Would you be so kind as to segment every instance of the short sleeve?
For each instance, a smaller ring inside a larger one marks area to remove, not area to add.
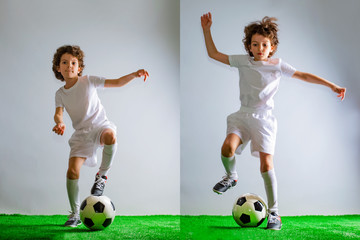
[[[92,85],[96,88],[104,88],[105,80],[105,78],[104,77],[90,76],[88,78],[91,85]]]
[[[229,55],[229,62],[231,67],[235,67],[239,68],[240,67],[248,64],[249,62],[249,56],[247,55]]]
[[[293,76],[296,71],[296,69],[294,67],[287,63],[283,61],[280,61],[280,68],[283,76],[288,77],[289,77],[289,78]]]
[[[62,101],[61,94],[61,89],[60,89],[56,92],[55,97],[55,106],[56,108],[60,107],[64,107],[64,105]]]

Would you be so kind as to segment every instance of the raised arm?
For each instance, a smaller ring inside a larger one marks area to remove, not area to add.
[[[141,69],[136,72],[134,72],[124,76],[117,79],[106,79],[105,82],[104,87],[121,87],[125,85],[135,78],[142,77],[144,77],[144,83],[146,80],[148,76],[149,78],[149,76],[148,72],[143,69]]]
[[[56,124],[52,130],[53,131],[57,134],[59,135],[63,135],[64,132],[66,127],[63,121],[63,108],[61,107],[57,107],[56,110],[54,117],[54,120]]]
[[[203,33],[204,35],[207,52],[209,57],[213,59],[228,65],[230,64],[228,55],[222,53],[218,51],[213,41],[211,33],[212,17],[210,11],[209,13],[205,14],[201,17],[201,25],[203,29]]]
[[[338,86],[331,82],[327,81],[327,80],[312,74],[298,71],[296,71],[292,77],[295,78],[305,81],[310,83],[319,84],[326,86],[332,89],[334,92],[339,94],[338,97],[340,97],[342,101],[345,97],[346,88],[343,88]]]

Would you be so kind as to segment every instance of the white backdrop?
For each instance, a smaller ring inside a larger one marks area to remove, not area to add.
[[[69,207],[66,191],[65,182],[69,150],[67,142],[73,131],[69,116],[65,114],[66,131],[63,137],[54,134],[51,130],[54,125],[53,117],[55,112],[54,98],[56,90],[64,84],[56,80],[52,71],[52,58],[57,48],[65,44],[79,44],[85,53],[85,66],[84,74],[103,76],[107,78],[117,78],[142,68],[148,70],[150,77],[145,84],[140,78],[119,89],[108,89],[100,91],[99,95],[109,118],[118,128],[118,149],[104,194],[110,197],[117,207],[117,214],[124,215],[168,214],[179,214],[180,210],[180,159],[179,76],[179,1],[158,0],[84,1],[0,0],[0,53],[1,95],[0,107],[1,111],[0,170],[0,213],[51,214],[66,214]],[[97,168],[82,167],[80,182],[80,194],[82,199],[89,195]]]
[[[213,214],[230,215],[232,206],[237,196],[250,191],[266,197],[259,169],[259,160],[251,156],[249,146],[243,155],[237,157],[237,167],[239,175],[238,185],[222,196],[213,193],[212,188],[224,174],[220,156],[221,145],[226,136],[226,116],[239,109],[239,101],[238,74],[237,70],[216,62],[207,57],[199,16],[210,11],[213,15],[212,33],[214,41],[219,51],[228,54],[246,54],[242,42],[244,27],[252,21],[260,20],[265,16],[273,16],[278,18],[280,44],[275,57],[280,57],[299,70],[316,74],[347,88],[347,97],[342,103],[331,90],[321,86],[309,84],[295,79],[282,79],[279,91],[275,99],[275,114],[278,120],[278,132],[276,152],[274,158],[278,184],[280,215],[332,214],[360,214],[359,161],[359,133],[360,84],[358,72],[360,50],[358,46],[360,35],[359,18],[360,2],[356,0],[339,1],[331,0],[306,0],[302,1],[280,0],[261,0],[254,2],[235,0],[222,1],[212,0],[182,0],[180,8],[180,23],[181,127],[181,214]]]
[[[225,136],[226,116],[239,108],[237,70],[212,61],[207,57],[200,25],[200,15],[211,10],[214,18],[213,37],[219,50],[228,54],[245,53],[241,40],[244,26],[267,15],[278,17],[280,27],[280,43],[277,55],[301,71],[309,71],[349,88],[344,102],[340,102],[333,93],[324,87],[308,84],[292,79],[283,79],[276,97],[276,114],[279,125],[275,164],[279,185],[280,214],[284,215],[325,214],[348,214],[359,213],[359,130],[360,86],[357,72],[359,49],[357,45],[360,30],[357,22],[360,3],[356,0],[339,2],[334,0],[298,1],[287,0],[259,1],[255,4],[240,0],[217,1],[213,0],[180,1],[171,0],[96,1],[40,1],[0,0],[0,42],[1,110],[0,121],[2,133],[0,139],[0,213],[63,214],[69,209],[65,185],[65,178],[69,148],[67,142],[72,132],[70,119],[66,116],[67,132],[61,137],[53,134],[54,93],[63,84],[55,78],[51,70],[51,61],[56,48],[64,44],[78,44],[85,51],[85,73],[113,78],[127,74],[140,68],[146,68],[151,76],[145,84],[139,78],[123,88],[102,90],[99,95],[111,121],[117,124],[119,147],[105,192],[117,205],[117,213],[123,215],[180,214],[180,197],[182,214],[231,214],[231,205],[237,196],[246,192],[253,192],[265,196],[258,160],[250,155],[248,148],[242,156],[238,157],[239,185],[223,196],[216,196],[211,189],[223,174],[220,158],[220,148]],[[97,169],[84,167],[81,171],[80,186],[81,199],[88,195]],[[181,15],[180,38],[179,33],[180,11]],[[181,154],[181,176],[179,171]]]

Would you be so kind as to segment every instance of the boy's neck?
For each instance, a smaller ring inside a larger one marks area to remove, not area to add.
[[[257,59],[253,58],[254,61],[262,61],[266,62],[270,59],[269,58],[263,59]]]
[[[67,89],[68,89],[74,86],[78,80],[78,77],[74,77],[76,78],[66,78],[65,81],[66,82],[64,88]]]

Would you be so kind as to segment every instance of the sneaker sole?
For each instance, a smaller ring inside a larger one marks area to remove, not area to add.
[[[281,228],[266,228],[266,230],[270,230],[277,231],[281,230]]]
[[[213,187],[213,191],[219,195],[221,195],[227,191],[228,190],[236,186],[232,186],[228,188],[225,192],[222,192],[215,190]]]
[[[213,188],[213,192],[218,193],[216,194],[221,195],[225,192],[220,192],[214,189]]]
[[[91,193],[92,196],[97,196],[98,197],[104,195],[102,193],[100,194]]]
[[[74,225],[64,225],[64,227],[69,227],[74,228],[82,224],[82,222],[78,223],[80,224]]]
[[[281,230],[281,228],[282,224],[279,228],[266,228],[266,230],[275,230],[276,231]]]

